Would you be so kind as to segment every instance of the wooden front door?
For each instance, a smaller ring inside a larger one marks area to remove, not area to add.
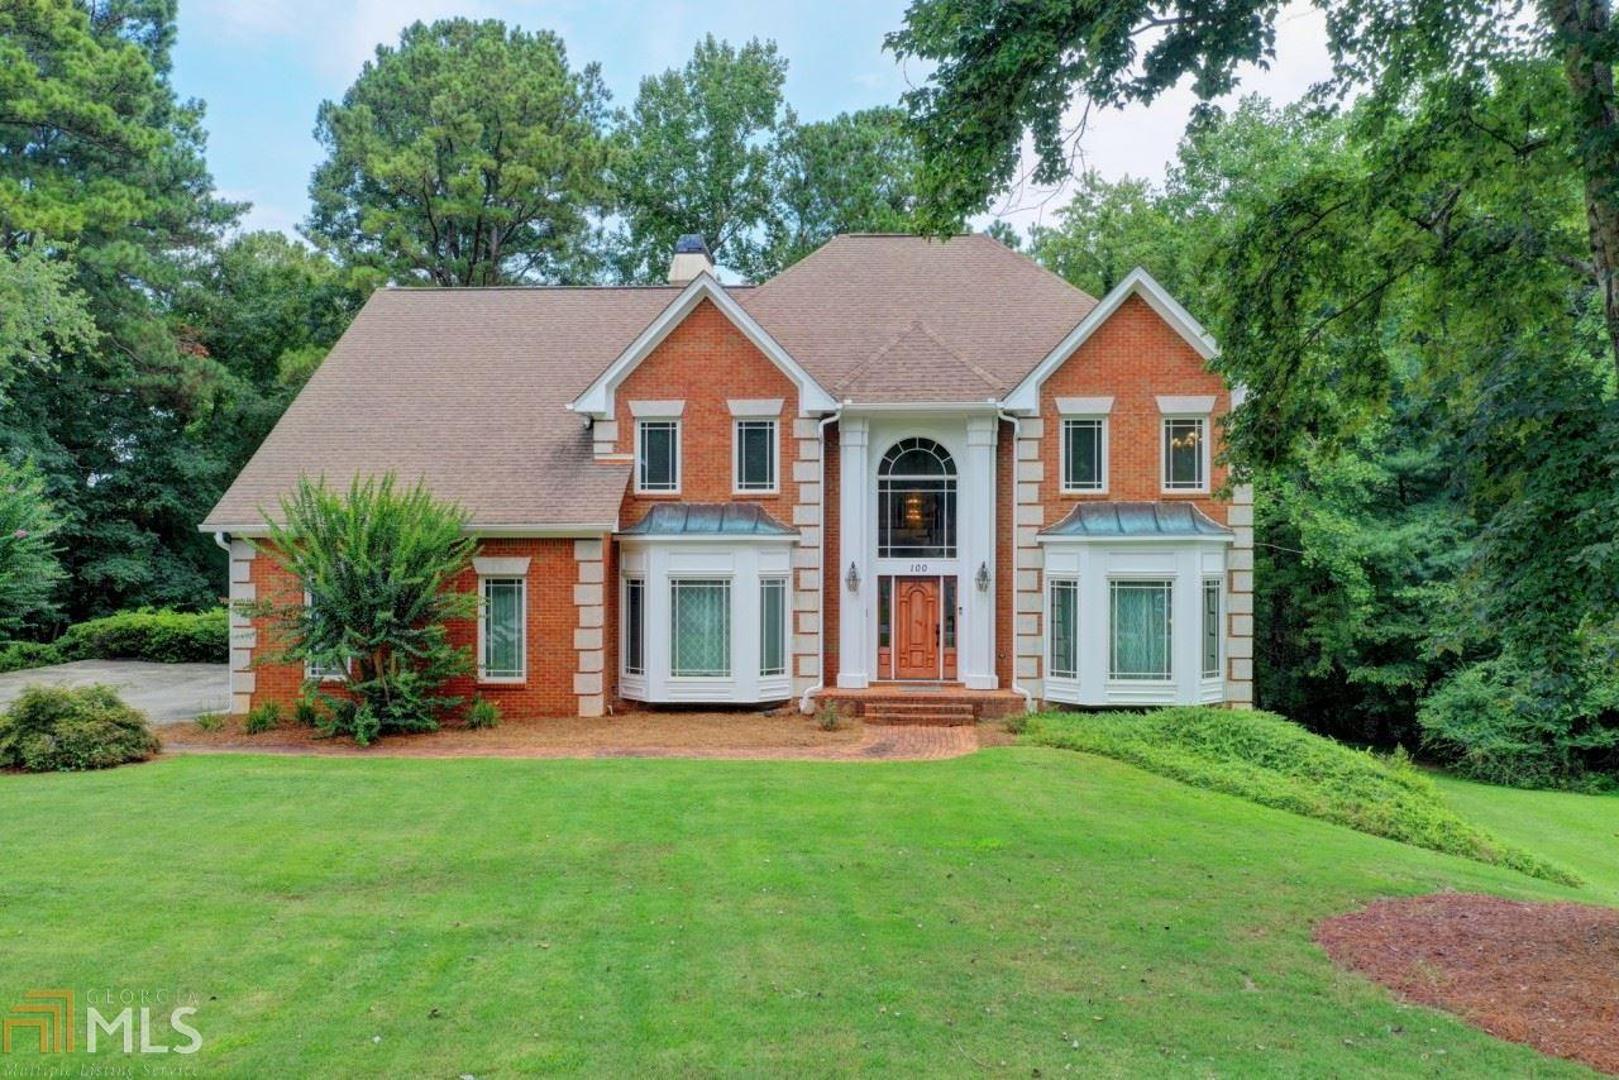
[[[936,578],[900,578],[895,581],[893,611],[895,646],[895,664],[894,677],[900,679],[940,679],[940,654],[941,610],[940,581]]]

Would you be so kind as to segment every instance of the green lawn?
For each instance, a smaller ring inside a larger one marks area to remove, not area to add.
[[[1619,906],[1619,795],[1587,795],[1559,792],[1517,790],[1476,783],[1441,774],[1433,775],[1444,797],[1461,815],[1481,825],[1502,838],[1528,848],[1574,870],[1586,881],[1586,899]]]
[[[205,1075],[513,1076],[526,1071],[833,1074],[889,1069],[910,1073],[1324,1075],[1589,1075],[1431,1012],[1402,1007],[1373,985],[1335,971],[1308,938],[1312,922],[1375,897],[1456,888],[1541,898],[1582,896],[1579,891],[1195,789],[1087,754],[1017,746],[938,763],[870,764],[760,762],[333,759],[190,756],[94,775],[0,776],[0,1009],[31,987],[180,988],[200,994],[203,1052],[184,1062]]]

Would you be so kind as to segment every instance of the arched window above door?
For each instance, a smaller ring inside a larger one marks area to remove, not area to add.
[[[956,465],[946,449],[931,439],[915,437],[896,442],[881,459],[878,471],[879,522],[878,555],[885,558],[953,558],[956,554]]]

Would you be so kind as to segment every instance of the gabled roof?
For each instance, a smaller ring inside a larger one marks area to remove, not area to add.
[[[629,537],[664,537],[723,536],[729,539],[745,537],[766,538],[793,538],[799,535],[798,531],[775,520],[759,505],[748,503],[675,503],[655,504],[640,521],[620,531],[619,535]]]
[[[1095,307],[1096,301],[1032,260],[983,235],[966,235],[940,239],[913,236],[856,234],[839,236],[780,274],[737,299],[824,387],[837,387],[882,348],[894,342],[918,322],[953,356],[1003,388],[1015,385]],[[931,386],[926,382],[908,387],[906,401],[959,401],[960,385]]]
[[[1038,537],[1043,540],[1198,539],[1231,540],[1235,537],[1232,531],[1214,521],[1195,505],[1187,502],[1117,502],[1095,501],[1080,503],[1062,520],[1040,532]]]
[[[856,403],[933,401],[982,401],[998,398],[1006,388],[984,370],[964,359],[943,342],[920,320],[914,320],[904,331],[848,372],[833,389],[841,399]]]
[[[1007,410],[1030,412],[1038,411],[1038,390],[1045,379],[1065,361],[1132,296],[1139,296],[1205,360],[1211,359],[1218,353],[1214,341],[1201,326],[1145,269],[1137,267],[1099,302],[1035,367],[1020,379],[1004,400]]]
[[[799,386],[801,411],[814,412],[832,409],[835,403],[820,384],[767,332],[737,302],[715,278],[705,272],[694,278],[664,310],[644,328],[568,407],[573,411],[597,417],[611,417],[614,413],[614,391],[626,376],[672,332],[674,328],[704,300],[710,301],[769,359]]]

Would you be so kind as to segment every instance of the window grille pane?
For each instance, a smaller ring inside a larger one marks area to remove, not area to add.
[[[1077,491],[1102,489],[1102,420],[1064,420],[1065,458],[1066,464],[1065,489]]]
[[[738,490],[773,490],[776,486],[776,422],[772,420],[738,421],[737,426],[738,453],[737,464],[738,472],[736,486]]]
[[[1217,579],[1205,580],[1203,595],[1203,674],[1207,679],[1220,676],[1220,644],[1221,640],[1220,609],[1221,582]]]
[[[760,608],[761,612],[761,657],[760,674],[766,676],[780,675],[786,673],[786,582],[780,579],[771,579],[761,582]]]
[[[1201,417],[1164,420],[1164,488],[1169,489],[1201,489],[1204,485],[1203,467],[1204,457],[1205,422]]]
[[[1077,678],[1077,583],[1072,581],[1052,581],[1050,597],[1050,635],[1051,675],[1058,678]]]
[[[730,655],[730,586],[728,581],[678,580],[672,582],[672,674],[677,677],[727,677],[731,674]]]
[[[640,489],[651,491],[672,491],[678,489],[678,424],[674,421],[641,421],[639,425],[641,458],[639,465]]]
[[[627,579],[625,586],[625,645],[624,668],[626,674],[644,675],[644,614],[645,590],[644,582],[638,579]]]
[[[524,648],[523,600],[524,584],[523,579],[483,579],[483,637],[482,676],[487,679],[520,679],[524,673],[523,652]]]
[[[1168,680],[1171,676],[1171,607],[1172,583],[1165,581],[1114,582],[1111,587],[1110,677],[1123,680]]]

